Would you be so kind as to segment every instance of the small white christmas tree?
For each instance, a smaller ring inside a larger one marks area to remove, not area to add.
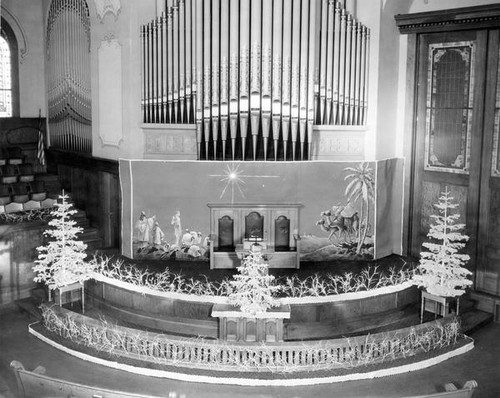
[[[272,296],[280,290],[279,286],[274,285],[274,276],[268,274],[269,267],[262,254],[258,252],[250,251],[246,257],[242,260],[242,265],[237,268],[239,272],[230,283],[232,287],[232,292],[229,296],[229,302],[235,306],[239,306],[242,312],[252,315],[265,312],[272,307],[280,306],[280,301],[276,299]]]
[[[76,282],[82,282],[90,278],[93,270],[92,264],[85,262],[87,245],[81,241],[76,239],[76,235],[84,231],[70,217],[78,211],[71,208],[72,204],[68,202],[68,196],[63,193],[59,196],[60,202],[56,203],[56,209],[50,213],[54,217],[48,224],[51,228],[44,231],[43,235],[53,238],[46,246],[41,246],[36,249],[39,253],[33,269],[36,275],[34,279],[35,282],[44,282],[51,290]]]
[[[439,215],[430,215],[436,221],[431,226],[427,236],[434,241],[424,242],[423,246],[429,251],[422,251],[418,269],[420,272],[413,278],[416,284],[425,288],[428,293],[444,297],[455,297],[463,294],[466,287],[472,285],[472,281],[466,278],[473,273],[462,266],[471,258],[466,254],[458,253],[464,246],[469,237],[461,232],[466,224],[456,224],[456,220],[461,216],[457,213],[451,214],[452,210],[458,206],[453,200],[447,187],[439,198],[439,203],[434,205],[438,210]]]

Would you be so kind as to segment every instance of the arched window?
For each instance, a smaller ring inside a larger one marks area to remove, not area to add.
[[[1,21],[0,40],[0,117],[10,117],[19,115],[18,88],[18,65],[17,42],[14,33],[6,21],[2,17]]]

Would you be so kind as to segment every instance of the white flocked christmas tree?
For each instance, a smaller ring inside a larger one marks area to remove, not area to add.
[[[424,247],[429,250],[420,252],[420,261],[417,274],[414,278],[415,283],[425,289],[428,293],[443,297],[456,297],[465,293],[465,288],[473,284],[467,277],[473,273],[462,266],[471,258],[466,254],[462,254],[458,252],[465,247],[465,243],[470,238],[462,232],[466,224],[455,223],[461,214],[451,212],[459,205],[453,202],[447,187],[439,198],[439,203],[434,205],[438,210],[438,214],[430,216],[436,221],[431,225],[427,236],[433,240],[423,243]]]
[[[77,282],[81,283],[91,277],[93,269],[92,265],[85,261],[87,245],[81,241],[77,239],[77,235],[84,230],[70,217],[78,211],[72,208],[72,204],[68,202],[69,197],[63,192],[59,197],[59,201],[51,214],[54,218],[47,224],[52,228],[45,230],[43,234],[52,239],[46,246],[41,246],[36,249],[39,253],[33,269],[36,275],[34,279],[37,282],[44,282],[51,290]]]
[[[250,251],[242,261],[241,266],[237,268],[239,274],[235,274],[231,282],[232,292],[229,296],[229,302],[235,306],[239,306],[241,311],[253,315],[265,312],[271,307],[275,307],[280,305],[279,301],[274,296],[281,288],[274,284],[274,276],[268,274],[269,266],[260,252]]]

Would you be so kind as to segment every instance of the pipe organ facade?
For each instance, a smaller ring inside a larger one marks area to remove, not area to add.
[[[86,153],[92,152],[91,99],[90,51],[90,20],[88,6],[84,0],[53,0],[50,6],[47,24],[47,29],[48,113],[50,137],[50,143],[52,147]]]
[[[237,160],[308,160],[311,149],[311,137],[313,125],[362,125],[366,124],[369,29],[347,12],[342,2],[333,0],[175,0],[162,15],[141,28],[142,44],[143,83],[142,107],[144,123],[196,124],[197,132],[198,159]]]

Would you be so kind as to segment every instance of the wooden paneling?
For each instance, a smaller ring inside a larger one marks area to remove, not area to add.
[[[477,262],[476,289],[492,294],[500,295],[500,242],[499,238],[500,228],[500,178],[497,174],[497,157],[499,132],[498,118],[500,111],[500,99],[499,36],[499,31],[490,31],[489,38],[487,76],[487,85],[485,91],[484,126],[484,143],[481,155],[482,162],[481,179],[481,197],[478,230],[478,253]]]
[[[119,162],[55,150],[49,150],[47,154],[49,170],[58,175],[61,181],[62,188],[70,192],[76,207],[86,212],[92,226],[98,228],[103,239],[104,247],[120,247],[121,231],[121,195],[118,166]]]

